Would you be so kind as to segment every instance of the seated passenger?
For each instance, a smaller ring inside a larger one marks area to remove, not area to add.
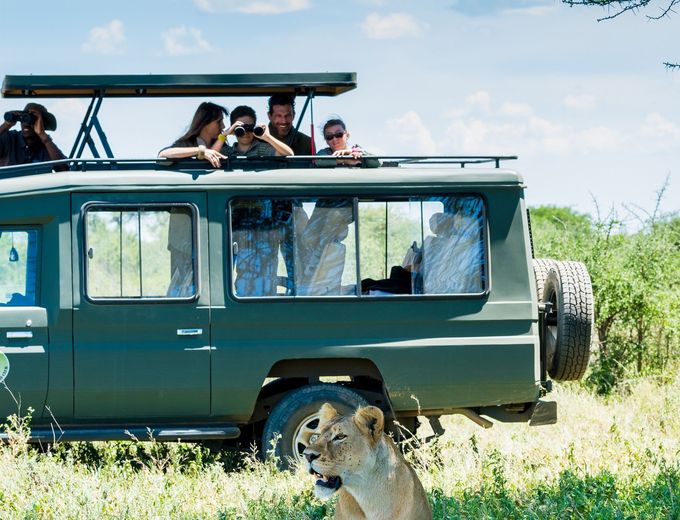
[[[290,156],[294,155],[293,150],[289,146],[272,136],[268,125],[256,125],[256,113],[250,106],[242,106],[235,107],[230,116],[231,125],[225,135],[234,135],[236,138],[236,143],[229,147],[229,154],[241,156]]]
[[[481,293],[483,289],[483,242],[479,220],[479,215],[471,215],[460,209],[453,213],[434,213],[429,221],[429,226],[434,235],[426,237],[424,242],[422,266],[424,290],[425,294]]]
[[[225,128],[223,117],[229,115],[228,109],[210,102],[204,102],[199,105],[194,115],[188,131],[170,146],[161,150],[158,156],[173,159],[195,157],[200,160],[207,160],[215,167],[220,167],[220,160],[226,158],[227,149],[225,144],[226,138],[221,132]]]
[[[376,167],[380,165],[379,161],[374,158],[363,161],[359,158],[370,156],[370,154],[357,145],[349,146],[348,141],[350,135],[343,120],[339,118],[332,118],[325,123],[323,129],[324,138],[329,146],[318,151],[316,155],[324,155],[336,157],[351,157],[337,162],[348,166],[359,166],[363,164],[368,167]],[[319,165],[326,166],[323,163]]]

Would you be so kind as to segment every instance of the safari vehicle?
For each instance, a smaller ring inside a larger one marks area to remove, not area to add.
[[[69,160],[69,171],[53,173],[54,162],[0,169],[0,359],[0,413],[3,417],[34,408],[30,438],[36,442],[148,438],[247,445],[255,442],[286,461],[301,454],[317,424],[317,410],[326,401],[342,411],[367,403],[380,407],[390,421],[414,432],[422,416],[440,433],[439,416],[460,413],[486,428],[495,422],[555,423],[557,403],[544,399],[552,380],[580,379],[588,362],[593,307],[589,276],[581,263],[534,260],[522,176],[502,165],[515,157],[379,157],[379,167],[347,167],[328,157],[322,163],[312,157],[228,158],[217,170],[203,160],[114,159],[97,115],[104,97],[243,96],[289,93],[307,97],[300,121],[314,97],[339,95],[357,86],[354,73],[199,76],[5,77],[2,93],[6,97],[92,97]],[[100,158],[95,138],[104,146],[106,157]],[[95,158],[81,157],[87,145]]]

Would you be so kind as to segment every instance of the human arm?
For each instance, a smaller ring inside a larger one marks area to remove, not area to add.
[[[268,125],[260,125],[260,128],[263,128],[264,132],[261,136],[257,136],[255,137],[269,144],[273,147],[276,152],[276,155],[281,156],[293,156],[294,154],[293,150],[287,145],[281,141],[271,135]]]
[[[14,127],[18,120],[18,117],[20,113],[19,111],[12,111],[12,112],[15,116],[14,120],[12,121],[7,121],[3,119],[3,121],[1,125],[0,126],[0,134],[2,134],[8,131],[13,127]]]
[[[65,155],[53,141],[51,137],[45,131],[44,125],[43,123],[42,116],[39,112],[35,114],[36,120],[33,127],[34,132],[40,140],[45,149],[46,150],[50,160],[54,161],[66,159]],[[56,166],[54,169],[58,171],[64,171],[68,170],[68,166],[64,164]]]
[[[220,160],[227,158],[223,154],[212,148],[208,148],[203,145],[191,146],[175,146],[180,143],[174,143],[173,147],[165,148],[159,152],[159,157],[162,157],[170,159],[180,159],[184,158],[195,157],[200,160],[207,160],[215,167],[220,167]]]

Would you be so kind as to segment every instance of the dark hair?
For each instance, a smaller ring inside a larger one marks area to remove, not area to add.
[[[205,126],[222,117],[229,115],[229,111],[224,107],[210,102],[202,102],[198,107],[194,115],[189,128],[185,134],[177,140],[180,141],[187,141],[193,143]]]
[[[268,101],[268,114],[272,114],[274,105],[290,105],[294,113],[295,111],[295,96],[291,95],[283,94],[277,94],[270,97]]]
[[[326,129],[330,126],[339,125],[344,129],[342,130],[346,130],[346,126],[343,120],[339,118],[334,118],[330,119],[324,124],[322,132],[325,134]]]
[[[257,121],[256,113],[253,108],[249,106],[241,105],[233,109],[230,116],[230,121],[232,125],[242,116],[247,116],[252,117],[255,122]]]

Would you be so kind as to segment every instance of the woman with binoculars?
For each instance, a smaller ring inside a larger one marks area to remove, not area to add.
[[[256,113],[251,107],[242,105],[237,107],[232,110],[230,117],[231,126],[226,132],[220,135],[234,135],[236,138],[236,143],[229,147],[229,153],[233,155],[242,156],[290,156],[294,155],[293,150],[286,144],[271,135],[268,125],[256,125]]]
[[[16,165],[65,159],[66,157],[47,134],[45,130],[56,131],[57,123],[55,116],[47,111],[45,107],[37,103],[28,103],[23,111],[9,111],[4,114],[4,120],[0,126],[0,166]],[[68,165],[60,164],[53,168],[58,171],[68,170]],[[11,130],[18,121],[21,125],[21,131]]]

